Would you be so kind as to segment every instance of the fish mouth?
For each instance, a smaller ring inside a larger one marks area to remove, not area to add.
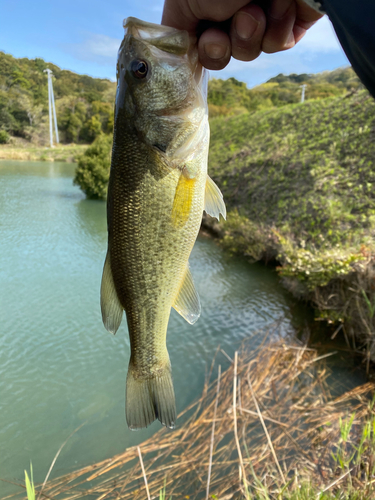
[[[125,30],[125,36],[120,48],[120,52],[124,44],[129,43],[129,38],[134,38],[146,44],[151,50],[154,48],[172,55],[172,56],[181,56],[189,65],[193,74],[195,83],[199,92],[197,107],[198,106],[206,108],[206,113],[208,113],[207,104],[207,94],[208,72],[199,62],[196,36],[190,35],[187,31],[181,30],[158,24],[143,21],[134,17],[128,17],[123,22],[123,26]],[[162,152],[166,152],[167,147],[161,143],[153,145]],[[162,113],[165,114],[165,109]]]
[[[192,70],[196,84],[201,90],[204,95],[207,91],[208,71],[201,65],[198,59],[197,40],[196,36],[189,35],[187,31],[180,30],[173,28],[143,21],[134,17],[128,17],[123,22],[123,26],[126,30],[126,34],[143,41],[165,52],[177,55],[186,55]]]

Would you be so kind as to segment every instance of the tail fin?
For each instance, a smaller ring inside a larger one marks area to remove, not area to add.
[[[173,384],[171,374],[171,368],[169,364],[161,371],[155,377],[149,378],[136,377],[130,362],[128,371],[126,387],[126,416],[129,429],[135,430],[146,427],[157,419],[164,425],[170,428],[174,428],[176,417],[175,398]]]

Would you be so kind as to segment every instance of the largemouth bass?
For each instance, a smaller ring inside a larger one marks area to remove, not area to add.
[[[221,192],[207,174],[209,135],[206,95],[207,75],[199,63],[196,47],[191,43],[187,32],[128,18],[124,21],[125,35],[118,52],[114,136],[107,204],[108,248],[103,273],[101,289],[101,306],[103,322],[107,330],[115,334],[120,325],[125,309],[130,339],[131,351],[126,387],[126,415],[128,426],[132,429],[144,428],[158,418],[163,425],[173,428],[176,420],[175,398],[171,374],[171,367],[166,344],[166,336],[171,306],[193,325],[200,315],[200,301],[189,269],[188,260],[200,227],[203,211],[219,219],[219,214],[227,215]]]

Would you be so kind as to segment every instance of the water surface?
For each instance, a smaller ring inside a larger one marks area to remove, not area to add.
[[[129,342],[125,320],[115,337],[106,332],[100,319],[99,292],[102,269],[106,251],[106,228],[105,203],[86,200],[77,186],[73,186],[74,165],[54,163],[2,161],[0,165],[0,394],[0,478],[22,480],[24,470],[32,459],[35,481],[42,481],[56,452],[68,436],[81,424],[86,423],[67,443],[54,468],[53,476],[106,458],[144,440],[161,426],[157,422],[144,431],[132,432],[127,429],[124,412],[125,400],[124,394],[129,352]],[[210,239],[199,237],[190,260],[191,268],[202,303],[202,316],[194,326],[188,325],[173,309],[168,330],[168,343],[179,412],[201,394],[206,373],[218,344],[231,356],[244,337],[278,320],[281,334],[293,330],[292,322],[305,311],[281,288],[275,272],[260,265],[251,265],[245,259],[232,257],[220,249]],[[1,496],[16,490],[11,485],[0,483]],[[219,360],[225,366],[225,356]]]

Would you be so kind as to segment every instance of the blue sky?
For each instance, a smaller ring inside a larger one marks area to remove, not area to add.
[[[151,22],[160,22],[162,11],[163,1],[155,0],[113,0],[109,1],[89,0],[65,0],[64,2],[19,0],[0,0],[0,49],[17,57],[40,57],[57,65],[62,68],[96,77],[115,79],[115,67],[117,50],[123,35],[122,21],[125,17],[132,16]],[[335,68],[349,64],[338,42],[328,19],[324,18],[312,28],[301,42],[294,48],[285,52],[271,55],[263,54],[255,61],[248,63],[233,61],[221,72],[211,72],[211,77],[226,78],[233,76],[247,83],[251,87],[261,83],[280,73],[314,73]]]

